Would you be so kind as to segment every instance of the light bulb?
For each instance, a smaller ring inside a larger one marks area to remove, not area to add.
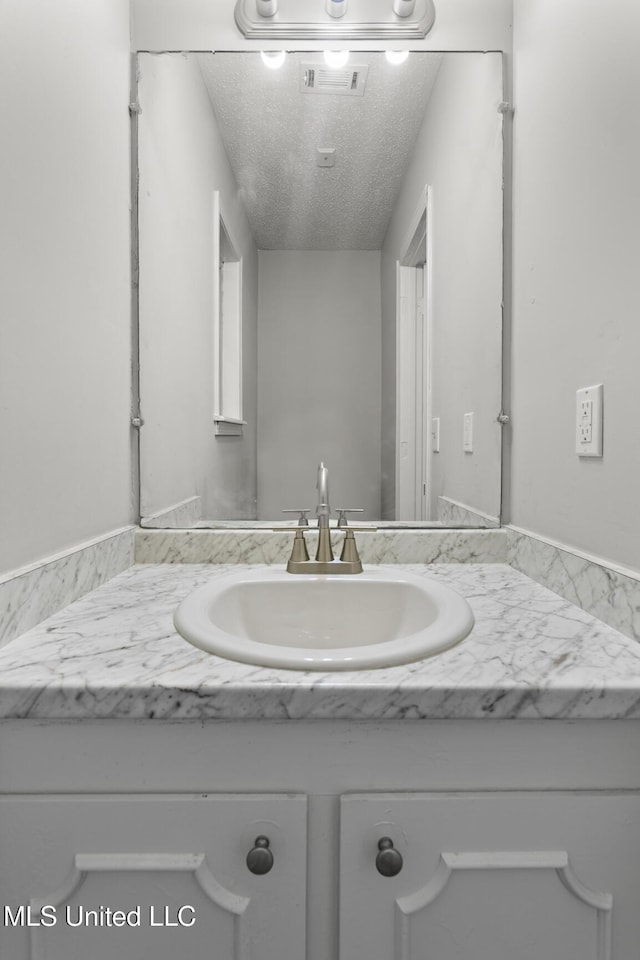
[[[326,9],[330,16],[337,18],[341,17],[347,12],[347,0],[326,0]]]
[[[324,50],[324,59],[327,65],[332,68],[340,68],[346,65],[348,61],[350,53],[348,50],[337,50],[339,51]]]
[[[408,17],[414,12],[415,4],[415,0],[393,0],[393,12],[400,17]]]
[[[279,51],[262,51],[261,56],[263,63],[270,69],[275,70],[279,68],[284,64],[286,56],[286,52],[283,50]]]
[[[278,0],[256,0],[256,5],[259,16],[270,17],[276,14],[278,9]]]
[[[409,51],[398,51],[388,50],[384,53],[388,62],[394,65],[399,65],[405,62],[409,55]]]

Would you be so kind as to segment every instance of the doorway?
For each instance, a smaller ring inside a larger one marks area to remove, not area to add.
[[[397,264],[396,363],[396,520],[417,521],[431,520],[429,480],[431,457],[430,431],[431,417],[431,308],[430,187],[426,188],[412,220],[411,228]]]

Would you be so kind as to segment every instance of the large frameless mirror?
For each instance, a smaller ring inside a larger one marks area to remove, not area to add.
[[[138,54],[137,182],[139,285],[141,515],[146,527],[280,525],[287,509],[315,509],[318,463],[329,468],[331,507],[363,508],[357,522],[428,526],[495,526],[500,517],[503,177],[502,59],[500,53],[351,53],[346,63],[327,63],[322,51],[262,55],[258,52]]]

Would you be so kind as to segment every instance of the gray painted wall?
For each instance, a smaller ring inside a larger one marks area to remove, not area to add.
[[[638,507],[640,444],[635,414],[639,401],[640,293],[637,268],[640,261],[640,125],[637,100],[640,89],[640,5],[628,0],[611,0],[604,11],[579,0],[520,0],[515,4],[514,113],[514,263],[513,286],[511,521],[521,527],[640,572],[640,511]],[[604,383],[604,458],[583,461],[575,453],[575,390],[597,383]]]
[[[502,261],[502,116],[497,109],[503,95],[501,55],[495,54],[449,54],[444,58],[385,239],[382,258],[383,324],[382,383],[383,432],[382,461],[384,516],[392,517],[395,492],[396,346],[395,335],[396,293],[396,263],[409,239],[410,224],[428,183],[432,196],[432,376],[433,416],[440,418],[440,452],[432,457],[431,502],[443,495],[497,518],[500,511],[500,428],[496,420],[501,404]],[[463,452],[463,415],[474,412],[474,453]]]
[[[96,0],[87,4],[64,0],[44,4],[35,0],[4,4],[0,37],[0,108],[4,141],[0,156],[0,324],[0,573],[19,567],[132,522],[134,515],[131,494],[131,375],[129,214],[130,192],[129,131],[129,6],[127,0]]]
[[[282,509],[304,507],[316,508],[316,469],[322,459],[329,470],[331,506],[362,507],[365,511],[361,518],[380,518],[380,256],[378,251],[261,251],[259,257],[258,509],[260,519],[280,519]]]
[[[139,67],[140,131],[140,330],[141,406],[145,423],[141,433],[142,515],[147,516],[194,496],[200,496],[204,518],[254,518],[256,494],[256,436],[257,252],[196,59],[177,54],[157,56],[142,54]],[[213,430],[213,192],[219,191],[221,214],[243,263],[243,415],[247,422],[242,437],[216,437]]]

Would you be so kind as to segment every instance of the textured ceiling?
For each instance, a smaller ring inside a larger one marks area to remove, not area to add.
[[[406,63],[396,66],[389,64],[383,53],[352,53],[348,66],[369,65],[364,96],[301,93],[299,85],[300,62],[324,65],[322,53],[288,54],[284,67],[274,71],[264,66],[259,52],[226,53],[198,54],[200,66],[259,249],[380,249],[400,183],[412,151],[443,54],[411,53]],[[316,166],[316,148],[335,148],[335,166],[329,169]]]

